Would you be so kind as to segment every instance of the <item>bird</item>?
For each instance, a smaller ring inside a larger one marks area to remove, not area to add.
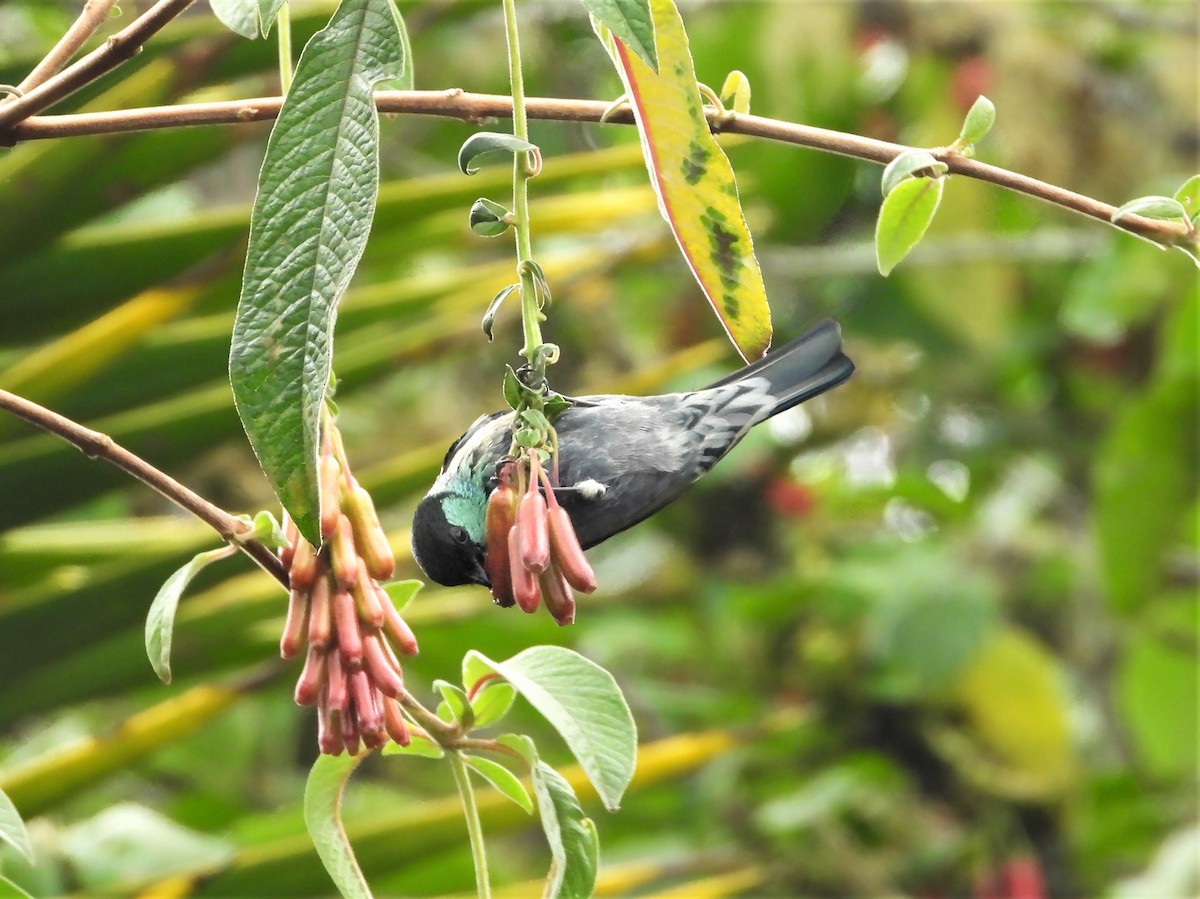
[[[674,501],[722,459],[754,426],[848,380],[856,366],[842,351],[840,326],[828,319],[762,358],[700,390],[647,396],[597,395],[570,398],[571,405],[553,418],[558,442],[558,480],[554,494],[569,515],[582,549],[588,549],[634,526]],[[414,559],[430,579],[447,587],[474,583],[491,588],[486,566],[485,519],[488,496],[498,483],[498,468],[510,455],[514,411],[505,410],[480,417],[449,447],[437,479],[414,511],[411,538]]]

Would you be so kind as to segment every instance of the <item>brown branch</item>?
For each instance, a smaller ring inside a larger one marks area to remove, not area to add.
[[[43,83],[62,69],[72,57],[106,20],[116,0],[86,0],[84,7],[77,19],[59,41],[21,82],[17,89],[20,94],[26,94]]]
[[[278,115],[282,98],[272,97],[230,101],[141,108],[132,110],[30,118],[4,133],[4,106],[0,106],[0,143],[74,136],[139,131],[186,126],[225,124],[271,120]],[[910,147],[865,137],[753,115],[722,116],[712,111],[709,119],[714,131],[760,137],[885,165]],[[512,116],[512,102],[509,96],[470,93],[455,89],[443,91],[385,91],[375,94],[380,112],[451,117],[473,122]],[[1110,224],[1117,207],[1038,180],[944,150],[934,150],[933,155],[946,163],[953,173],[995,184]],[[611,105],[602,101],[549,98],[526,98],[526,109],[531,118],[564,121],[598,122]],[[1184,224],[1131,215],[1123,217],[1114,227],[1165,244],[1173,244],[1189,236]],[[609,115],[605,121],[632,125],[633,115],[627,108]]]
[[[14,124],[25,120],[69,95],[137,54],[144,42],[187,8],[194,0],[161,0],[127,27],[107,39],[104,44],[68,68],[25,93],[0,104],[0,134],[4,133]]]
[[[108,435],[89,429],[44,407],[4,390],[0,390],[0,408],[71,443],[88,457],[102,459],[136,478],[185,511],[195,516],[215,530],[220,537],[239,548],[286,588],[288,584],[287,574],[272,550],[256,540],[243,540],[251,526],[219,508],[113,441]]]

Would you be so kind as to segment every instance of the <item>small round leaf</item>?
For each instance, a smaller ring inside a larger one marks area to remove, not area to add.
[[[983,139],[991,129],[994,123],[996,112],[994,104],[985,96],[980,95],[967,113],[958,140],[965,145],[972,145]]]
[[[738,114],[746,114],[750,113],[751,91],[750,82],[745,74],[738,70],[733,70],[728,75],[720,91],[720,98],[723,105],[729,110]]]
[[[881,184],[883,196],[887,197],[900,182],[920,172],[944,173],[949,169],[946,164],[938,161],[929,151],[921,149],[911,149],[899,155],[886,166],[882,175]]]
[[[479,167],[474,161],[486,154],[496,152],[507,152],[511,153],[537,151],[537,146],[527,141],[522,140],[511,134],[495,132],[479,132],[468,138],[461,147],[458,156],[458,165],[463,174],[472,175],[478,171]]]
[[[1132,200],[1124,204],[1113,213],[1111,220],[1115,224],[1126,216],[1135,215],[1157,220],[1186,219],[1188,214],[1183,205],[1178,199],[1162,196],[1143,196]]]
[[[506,232],[510,226],[509,222],[510,212],[505,207],[486,198],[478,198],[471,208],[469,215],[469,224],[471,229],[475,234],[486,237],[500,236]]]

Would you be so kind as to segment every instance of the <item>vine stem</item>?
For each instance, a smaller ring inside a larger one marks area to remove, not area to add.
[[[528,194],[528,182],[531,176],[528,165],[528,154],[519,152],[514,154],[513,171],[513,185],[514,225],[521,299],[524,346],[521,352],[530,364],[536,366],[541,364],[538,350],[543,345],[539,321],[540,313],[536,287],[532,271],[526,263],[532,261],[532,244]],[[511,92],[511,111],[514,136],[520,140],[528,142],[528,127],[515,0],[503,0]],[[539,381],[544,372],[534,369]]]
[[[477,892],[480,899],[490,899],[491,894],[484,838],[474,793],[465,761],[461,753],[454,751],[447,754],[464,809],[476,878]]]
[[[242,539],[252,529],[251,525],[216,506],[117,443],[108,435],[87,428],[35,403],[0,389],[0,408],[71,443],[88,457],[102,459],[139,480],[182,509],[209,525],[223,539],[239,548],[287,589],[288,577],[275,553],[262,542]]]
[[[43,83],[62,69],[70,59],[107,19],[116,0],[87,0],[82,11],[76,20],[58,42],[22,81],[17,89],[22,95],[29,92]]]
[[[281,93],[285,97],[289,91],[294,77],[294,65],[292,55],[292,39],[289,2],[284,1],[278,12],[276,22]]]
[[[192,126],[245,123],[275,119],[282,102],[279,96],[104,112],[69,114],[28,118],[6,129],[13,116],[4,116],[19,100],[0,103],[0,146],[25,141]],[[933,156],[946,163],[950,172],[989,183],[1041,200],[1169,246],[1188,238],[1188,229],[1181,223],[1129,215],[1112,224],[1111,217],[1118,207],[1012,171],[955,154],[934,151]],[[746,114],[723,117],[713,111],[709,117],[712,130],[763,138],[884,165],[911,147],[822,128]],[[437,91],[385,91],[375,94],[380,112],[452,117],[475,123],[515,115],[512,97],[471,93],[456,89]],[[523,109],[528,118],[563,121],[599,122],[611,104],[601,101],[554,98],[524,98]],[[628,109],[611,112],[604,121],[615,124],[633,124],[633,115]]]

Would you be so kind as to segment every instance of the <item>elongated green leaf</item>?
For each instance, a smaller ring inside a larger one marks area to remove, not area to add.
[[[363,252],[374,211],[378,184],[378,122],[372,87],[380,81],[404,75],[403,29],[391,3],[374,0],[345,0],[324,30],[311,40],[300,57],[295,79],[270,138],[252,215],[249,246],[230,359],[230,376],[238,412],[255,452],[277,495],[309,542],[319,544],[316,465],[321,405],[330,379],[334,313]]]
[[[257,0],[209,0],[209,4],[217,18],[232,31],[241,36],[250,39],[256,39],[260,36],[259,21],[259,5]]]
[[[649,0],[580,0],[588,12],[628,47],[651,69],[657,73],[659,67],[656,47],[654,21]]]
[[[687,36],[673,0],[650,0],[659,64],[657,72],[645,64],[624,42],[598,27],[632,103],[646,163],[663,214],[693,274],[738,351],[747,359],[755,359],[767,352],[772,334],[770,311],[761,273],[741,206],[733,170],[726,155],[711,134],[698,87]]]
[[[319,756],[311,769],[306,785],[304,797],[304,820],[315,849],[329,875],[344,899],[371,899],[372,893],[355,857],[340,818],[342,793],[349,777],[367,753],[361,753],[356,756]]]
[[[278,15],[287,0],[257,0],[257,16],[261,34],[265,37],[269,35],[271,29],[275,23]]]
[[[8,844],[18,851],[29,863],[33,863],[33,852],[28,833],[19,812],[6,793],[0,790],[0,842]]]
[[[1181,204],[1186,209],[1189,216],[1196,216],[1200,211],[1200,174],[1192,176],[1184,182],[1174,194],[1173,198]]]
[[[504,662],[492,662],[476,652],[469,653],[501,675],[555,727],[584,769],[608,809],[615,810],[634,773],[637,748],[635,722],[615,680],[607,671],[572,650],[554,646],[531,647]]]
[[[401,746],[394,742],[388,742],[381,751],[384,756],[399,755],[405,755],[436,759],[442,759],[445,755],[445,751],[435,742],[424,736],[417,734],[411,734],[409,746]]]
[[[155,597],[148,613],[145,626],[145,641],[147,654],[151,664],[159,678],[165,683],[171,683],[170,655],[176,612],[183,592],[192,579],[208,564],[219,559],[227,558],[237,551],[231,544],[199,553],[171,575],[164,583]]]
[[[8,899],[8,897],[21,897],[21,899],[35,899],[32,895],[24,889],[2,874],[0,874],[0,896],[4,899]]]
[[[1136,198],[1125,203],[1113,213],[1111,220],[1116,223],[1126,216],[1135,214],[1148,218],[1159,220],[1169,220],[1187,217],[1187,213],[1180,200],[1170,197],[1153,195]]]
[[[534,767],[532,780],[544,831],[551,849],[553,861],[546,889],[545,896],[567,899],[585,899],[593,893],[598,865],[599,841],[593,822],[585,816],[569,783],[551,767],[539,760]]]
[[[876,227],[876,252],[878,269],[882,275],[888,275],[922,238],[933,218],[939,205],[944,185],[944,178],[908,178],[897,184],[883,201]]]
[[[501,681],[486,685],[474,698],[471,705],[475,716],[474,726],[478,728],[485,727],[498,721],[504,717],[510,709],[515,699],[516,692],[512,685]]]
[[[530,814],[533,812],[533,800],[518,777],[502,765],[490,759],[478,756],[466,755],[463,760],[499,792]]]

